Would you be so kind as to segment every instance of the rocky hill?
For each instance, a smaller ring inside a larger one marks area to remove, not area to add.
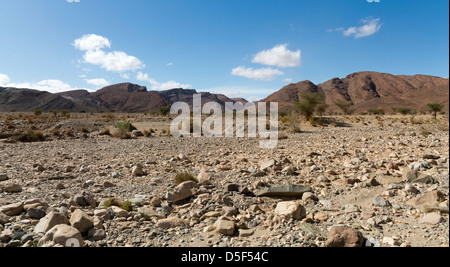
[[[392,107],[407,107],[419,111],[427,109],[426,104],[431,103],[443,103],[448,111],[449,105],[449,80],[444,78],[422,75],[407,76],[403,75],[396,76],[391,74],[372,72],[358,72],[347,76],[346,78],[334,78],[321,84],[316,85],[309,81],[303,81],[296,84],[290,84],[266,98],[264,101],[269,102],[279,102],[282,109],[289,109],[293,107],[292,103],[298,102],[300,94],[304,92],[317,92],[323,94],[326,102],[330,107],[330,111],[338,111],[334,103],[337,100],[353,101],[355,110],[359,112],[380,108],[390,112]]]

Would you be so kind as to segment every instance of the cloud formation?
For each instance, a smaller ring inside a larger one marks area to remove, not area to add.
[[[102,88],[107,86],[110,85],[110,82],[102,78],[98,78],[94,79],[85,79],[85,83],[86,82],[89,84],[96,86],[98,88]]]
[[[267,81],[271,81],[275,79],[276,76],[282,75],[285,73],[281,71],[276,69],[268,68],[262,68],[258,69],[248,68],[243,66],[239,66],[239,67],[233,69],[231,73],[232,75],[239,76],[255,80]]]
[[[148,74],[145,74],[141,72],[138,72],[136,79],[143,82],[147,82],[151,84],[152,86],[152,90],[168,90],[178,88],[188,89],[193,87],[189,84],[183,84],[173,81],[164,82],[164,83],[159,82],[152,78],[150,78]]]
[[[350,27],[346,29],[342,27],[337,28],[328,30],[328,32],[339,31],[343,32],[343,35],[347,37],[351,37],[352,36],[356,39],[357,39],[365,37],[370,36],[378,32],[381,28],[383,24],[380,22],[380,18],[369,18],[371,17],[363,19],[360,21],[364,24],[363,25],[358,27]]]
[[[0,73],[0,86],[5,85],[10,81],[8,76],[5,74]]]
[[[280,44],[282,45],[277,45],[271,49],[262,51],[257,54],[253,59],[252,62],[261,64],[269,66],[284,67],[297,67],[301,65],[301,51],[299,50],[295,51],[291,51],[287,49],[288,44]]]
[[[132,56],[120,51],[106,52],[102,49],[107,48],[111,48],[111,42],[105,37],[93,34],[87,34],[89,35],[84,35],[80,38],[74,41],[73,46],[77,49],[81,51],[85,51],[83,58],[85,63],[96,65],[108,71],[117,72],[135,71],[141,69],[145,68],[145,64],[140,60],[136,57]]]

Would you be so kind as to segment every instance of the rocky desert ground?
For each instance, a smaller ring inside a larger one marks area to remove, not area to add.
[[[34,114],[2,113],[0,120],[0,247],[72,246],[101,247],[318,247],[332,246],[431,247],[449,245],[449,124],[447,115],[440,115],[435,122],[431,115],[405,116],[334,116],[335,123],[316,127],[303,123],[300,133],[291,132],[288,124],[281,123],[279,144],[276,149],[264,150],[259,148],[257,138],[175,138],[168,136],[170,118],[145,114]],[[114,137],[114,122],[129,121],[137,128],[129,140]],[[28,142],[32,137],[18,138],[21,132],[38,135],[38,142]],[[184,173],[185,179],[176,184],[175,177]]]

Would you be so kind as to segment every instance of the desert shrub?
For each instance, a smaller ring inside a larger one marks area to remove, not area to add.
[[[70,111],[68,110],[62,110],[61,113],[62,116],[68,118],[70,118]]]
[[[34,110],[34,115],[36,116],[40,116],[41,115],[43,111],[41,109],[38,109]]]
[[[441,112],[444,107],[444,105],[443,104],[435,103],[429,103],[431,104],[427,104],[427,106],[430,111],[433,115],[436,120],[437,117],[438,112]]]
[[[298,112],[303,116],[306,121],[309,121],[314,115],[317,111],[317,107],[322,106],[323,108],[324,102],[324,97],[323,95],[319,93],[315,93],[305,92],[300,95],[300,102],[295,103],[295,107]]]
[[[46,139],[44,135],[41,131],[29,130],[25,133],[20,134],[14,138],[20,142],[38,142],[45,141]]]
[[[192,174],[186,173],[179,173],[175,176],[174,183],[176,186],[184,182],[189,181],[193,181],[197,183],[198,183],[197,177],[196,179]]]
[[[130,139],[131,137],[130,131],[131,132],[137,129],[129,122],[117,122],[114,126],[114,127],[119,130],[113,135],[116,137],[122,139]]]
[[[379,109],[372,109],[368,111],[370,113],[368,114],[377,115],[385,115],[385,110],[381,108],[377,108]]]
[[[118,122],[116,123],[115,123],[114,127],[119,130],[124,130],[130,132],[137,129],[129,122]]]
[[[132,211],[132,204],[131,202],[127,200],[127,201],[122,202],[119,207],[122,208],[122,209],[127,211],[130,212]]]
[[[169,114],[170,112],[170,107],[162,107],[160,108],[159,109],[159,114],[165,116]]]
[[[345,115],[349,115],[353,114],[355,110],[350,108],[355,104],[351,101],[339,100],[337,100],[333,103],[342,110]]]
[[[119,202],[118,200],[114,198],[111,198],[107,200],[104,203],[104,207],[107,208],[114,206],[119,207],[121,206],[120,200]]]
[[[83,127],[84,128],[82,128],[79,130],[83,133],[89,133],[89,130],[88,129]]]
[[[399,113],[403,115],[407,115],[412,113],[412,110],[410,108],[404,107],[395,107],[391,109],[393,110],[395,114]]]

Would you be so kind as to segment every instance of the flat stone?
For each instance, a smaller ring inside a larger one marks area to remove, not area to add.
[[[155,208],[151,207],[142,207],[138,209],[138,212],[141,216],[147,220],[152,220],[150,219],[155,218],[162,219],[166,217],[163,212],[157,212]]]
[[[3,189],[4,191],[10,193],[18,193],[22,191],[22,187],[20,185],[12,183],[9,183],[5,185],[4,184]]]
[[[265,196],[270,197],[302,197],[304,193],[308,192],[312,192],[312,188],[310,186],[292,185],[286,185],[288,186],[271,187],[262,189],[255,192],[255,195],[259,197]]]
[[[190,224],[184,220],[177,217],[170,217],[170,218],[159,220],[156,225],[158,228],[167,229],[175,228],[180,227],[186,227]]]
[[[5,181],[9,179],[8,175],[6,174],[0,174],[0,181]]]
[[[436,213],[430,213],[424,216],[424,217],[420,219],[420,222],[421,224],[436,225],[440,224],[443,220],[442,216],[440,214]]]
[[[444,194],[439,191],[433,191],[421,196],[419,196],[406,202],[407,205],[412,206],[417,208],[421,208],[426,205],[431,206],[438,206],[441,202],[445,201],[445,197]]]
[[[0,213],[2,213],[8,216],[12,216],[19,215],[23,210],[23,204],[21,203],[14,203],[12,204],[11,204],[0,207]]]
[[[239,229],[239,237],[249,237],[255,234],[253,233],[256,232],[252,229]]]

